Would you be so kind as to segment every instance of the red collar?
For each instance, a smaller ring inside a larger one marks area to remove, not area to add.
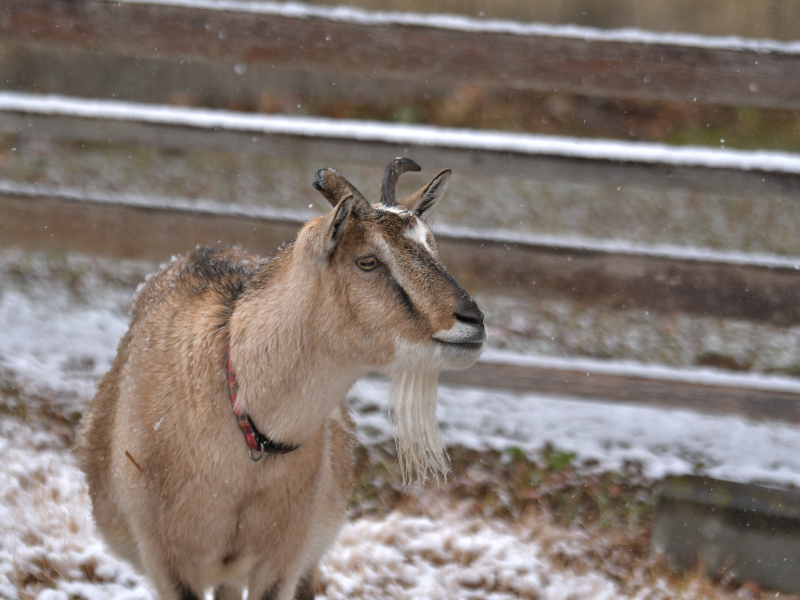
[[[230,354],[230,348],[227,350],[227,378],[230,401],[239,426],[243,433],[249,449],[249,456],[254,462],[258,462],[265,453],[274,454],[285,454],[296,450],[299,446],[289,446],[274,441],[258,431],[248,415],[237,406],[238,385]],[[254,457],[253,450],[258,450],[259,454]]]

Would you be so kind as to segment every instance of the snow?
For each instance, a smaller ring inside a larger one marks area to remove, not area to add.
[[[61,186],[18,183],[7,180],[0,180],[0,194],[6,194],[31,197],[47,197],[79,202],[84,202],[143,208],[159,209],[225,216],[238,216],[250,218],[288,221],[297,223],[298,227],[314,216],[318,216],[319,212],[280,209],[268,206],[249,206],[227,203],[205,198],[192,199],[120,193],[111,193],[93,190],[77,189]]]
[[[62,280],[43,277],[48,268],[43,257],[24,258],[18,253],[2,253],[0,264],[6,277],[0,284],[0,373],[27,397],[33,396],[48,401],[51,409],[65,416],[80,412],[94,392],[95,382],[111,365],[117,344],[127,328],[127,306],[131,290],[110,287],[91,277],[85,263],[59,265],[66,270],[81,273],[89,290],[71,290],[70,274]],[[16,269],[36,274],[20,283],[6,279],[10,264]]]
[[[584,531],[553,528],[539,518],[513,526],[499,520],[481,519],[444,509],[426,517],[394,513],[383,520],[359,519],[346,524],[337,542],[322,561],[321,574],[328,598],[395,599],[453,598],[502,600],[520,598],[605,600],[624,597],[617,582],[594,563],[592,541]],[[151,600],[156,597],[145,578],[110,553],[94,528],[85,481],[63,441],[39,427],[0,416],[0,567],[0,598],[6,600]],[[669,587],[662,578],[651,582],[631,576],[643,597],[658,600],[669,599]]]
[[[487,589],[497,589],[490,597],[497,600],[520,598],[577,598],[608,599],[621,597],[617,584],[595,572],[581,573],[557,567],[536,538],[530,539],[502,523],[471,518],[417,518],[393,514],[382,521],[360,520],[347,526],[325,561],[324,572],[329,584],[328,598],[335,599],[356,597],[381,598],[387,591],[392,598],[485,598]]]
[[[657,480],[667,475],[699,474],[730,481],[800,487],[800,426],[768,421],[752,421],[741,417],[704,415],[685,410],[673,410],[540,395],[503,392],[440,385],[437,415],[446,447],[461,446],[471,449],[505,451],[517,448],[536,461],[547,446],[576,454],[578,464],[590,469],[621,472],[629,463],[641,464],[646,477]],[[350,403],[356,410],[357,433],[364,444],[389,441],[391,433],[385,417],[388,393],[388,383],[367,379],[358,383],[351,392]]]
[[[557,235],[531,234],[499,229],[483,229],[437,224],[433,229],[437,234],[451,237],[507,244],[518,244],[544,247],[566,251],[584,251],[644,256],[672,260],[685,260],[697,262],[707,262],[724,263],[732,265],[800,269],[800,257],[783,256],[769,253],[722,251],[709,248],[702,248],[664,244],[649,245],[639,244],[618,240],[597,239],[574,235]]]
[[[734,36],[706,36],[683,33],[663,33],[632,28],[614,29],[602,29],[573,25],[555,25],[543,23],[522,23],[508,20],[480,19],[451,14],[420,14],[405,12],[381,11],[370,11],[348,6],[325,7],[295,2],[281,2],[234,0],[108,0],[120,3],[181,7],[308,19],[312,18],[364,25],[389,25],[432,28],[477,33],[504,33],[525,36],[561,37],[589,41],[600,41],[668,45],[762,53],[800,54],[800,42],[784,42],[768,39],[751,39]]]
[[[38,596],[40,600],[65,600],[76,597],[91,600],[149,600],[152,596],[147,590],[142,577],[134,573],[129,565],[110,556],[107,549],[94,532],[89,500],[82,475],[78,472],[72,457],[58,438],[40,429],[4,417],[0,422],[0,453],[4,457],[0,469],[0,599],[16,600],[18,582],[25,579],[42,582],[55,581],[57,585]]]
[[[268,134],[389,143],[401,145],[414,145],[475,151],[499,152],[566,157],[577,159],[755,171],[800,175],[800,155],[782,152],[670,146],[666,144],[607,140],[578,140],[564,137],[437,127],[425,125],[411,125],[381,122],[243,113],[217,109],[178,107],[111,100],[83,99],[52,95],[39,95],[5,91],[0,93],[0,110],[29,114],[52,115],[161,124]]]

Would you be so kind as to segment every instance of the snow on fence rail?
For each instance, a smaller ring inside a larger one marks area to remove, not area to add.
[[[0,35],[4,40],[70,50],[99,51],[146,58],[167,58],[260,65],[270,68],[334,73],[412,81],[471,82],[508,89],[574,93],[582,95],[800,109],[800,45],[773,41],[662,34],[631,30],[601,31],[590,28],[478,20],[448,15],[419,15],[316,7],[295,3],[179,0],[84,0],[78,3],[61,0],[6,0],[0,16]]]
[[[412,153],[419,162],[447,165],[458,170],[543,180],[601,183],[699,191],[793,195],[800,197],[800,155],[783,152],[681,147],[677,148],[662,144],[605,140],[585,140],[519,133],[493,132],[353,120],[256,114],[221,110],[30,94],[0,91],[0,132],[81,141],[141,143],[178,149],[204,148],[253,153],[312,156],[369,162],[381,150],[389,159],[399,152]]]

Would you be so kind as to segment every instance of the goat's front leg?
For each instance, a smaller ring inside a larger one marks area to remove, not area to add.
[[[248,599],[257,600],[314,600],[317,584],[317,574],[316,567],[304,576],[299,569],[290,572],[286,572],[277,580],[262,567],[251,576],[251,584],[249,588]]]
[[[294,600],[314,600],[318,585],[318,571],[316,566],[305,575],[299,581],[295,591]]]
[[[140,540],[139,544],[145,572],[153,584],[160,600],[202,600],[204,596],[202,589],[193,582],[188,581],[188,578],[179,574],[168,565],[168,561],[164,560],[166,553],[159,551],[156,544],[149,544]]]
[[[232,586],[224,584],[219,584],[214,591],[214,600],[242,600],[242,590]]]

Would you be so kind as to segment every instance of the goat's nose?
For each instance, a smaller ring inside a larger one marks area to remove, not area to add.
[[[456,319],[456,323],[446,330],[437,331],[432,338],[440,342],[465,345],[471,345],[477,348],[486,341],[486,331],[483,323],[484,316],[473,299],[465,294],[453,307],[453,314]]]
[[[473,299],[468,296],[454,308],[454,316],[460,321],[471,324],[478,325],[483,325],[484,316]]]

